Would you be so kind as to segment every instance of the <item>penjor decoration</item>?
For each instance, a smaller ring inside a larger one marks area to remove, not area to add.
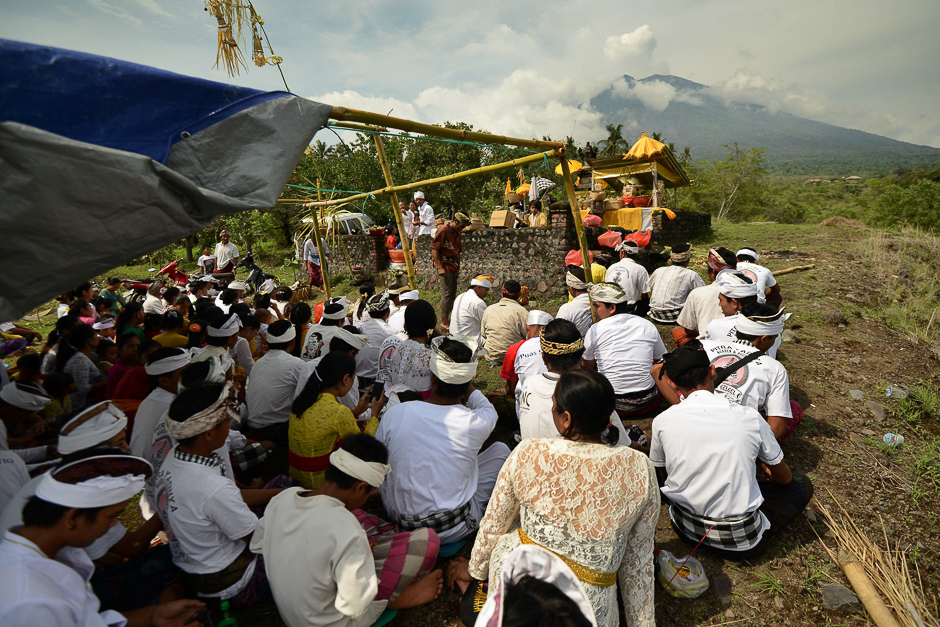
[[[218,68],[221,62],[229,76],[235,77],[243,68],[247,71],[248,67],[242,51],[243,32],[250,23],[252,34],[252,60],[257,67],[268,65],[277,66],[288,92],[290,91],[280,67],[283,59],[275,54],[264,29],[264,21],[256,11],[250,1],[240,0],[207,0],[204,9],[217,19],[218,34],[216,63],[214,67]],[[265,55],[265,43],[270,54]]]

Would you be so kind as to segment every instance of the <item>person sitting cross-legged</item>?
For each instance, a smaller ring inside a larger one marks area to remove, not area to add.
[[[706,335],[708,325],[714,320],[719,319],[725,315],[719,304],[719,298],[720,288],[716,278],[726,270],[734,270],[736,263],[736,259],[731,251],[723,247],[714,247],[709,249],[708,256],[706,262],[709,285],[695,288],[689,294],[676,321],[676,326],[672,331],[672,335],[677,347],[689,341]]]
[[[500,373],[500,377],[506,380],[506,397],[514,397],[516,416],[519,412],[521,388],[527,378],[543,373],[546,369],[542,357],[539,335],[543,328],[554,319],[546,312],[538,310],[533,310],[528,312],[527,323],[527,335],[525,339],[510,346],[504,359]]]
[[[478,366],[475,340],[438,337],[431,342],[431,394],[426,402],[413,401],[399,404],[387,410],[380,422],[376,437],[388,447],[390,464],[395,470],[382,487],[384,507],[403,531],[429,527],[438,533],[442,543],[456,542],[473,534],[486,509],[497,476],[510,450],[504,443],[497,442],[480,452],[496,425],[497,412],[491,403],[471,383]]]
[[[557,313],[557,318],[571,321],[577,327],[583,338],[594,323],[592,315],[590,298],[588,294],[588,285],[585,281],[584,269],[580,266],[570,265],[566,269],[566,284],[571,300],[560,307]]]
[[[692,347],[680,347],[664,362],[665,382],[685,400],[661,413],[653,422],[650,458],[660,476],[663,496],[672,504],[669,510],[674,529],[681,538],[693,546],[699,542],[724,558],[737,561],[755,557],[768,549],[769,541],[797,517],[813,497],[813,485],[805,475],[792,474],[771,428],[756,410],[714,393],[716,370],[707,353]]]
[[[455,579],[489,581],[489,594],[499,594],[501,566],[515,548],[525,544],[536,544],[559,555],[578,574],[600,627],[616,627],[621,625],[616,584],[620,585],[627,625],[654,625],[654,579],[653,546],[660,505],[654,468],[645,454],[617,444],[620,432],[609,423],[614,407],[614,391],[609,381],[597,372],[575,369],[562,375],[554,392],[553,419],[561,438],[523,440],[513,451],[499,475],[490,503],[481,524],[469,562],[453,567],[462,570]]]
[[[484,313],[481,323],[481,340],[483,344],[484,356],[487,362],[495,366],[501,366],[507,350],[513,344],[526,338],[526,332],[527,310],[517,302],[521,293],[521,286],[517,281],[509,280],[504,282],[501,290],[502,298],[496,303],[487,307]]]
[[[704,282],[696,272],[688,268],[691,257],[691,244],[676,244],[671,249],[671,265],[656,269],[650,276],[647,285],[647,289],[650,293],[650,307],[648,315],[651,319],[662,324],[675,324],[687,300],[689,294],[695,289],[704,286]]]
[[[620,260],[608,268],[605,277],[605,282],[616,283],[622,287],[630,299],[637,302],[638,308],[638,315],[645,315],[649,304],[649,296],[647,292],[647,285],[649,274],[645,267],[636,262],[641,249],[637,243],[629,240],[624,240],[614,249],[620,254]]]
[[[271,588],[281,617],[289,627],[314,626],[335,627],[372,624],[384,610],[414,607],[434,600],[441,591],[443,578],[441,569],[432,571],[440,544],[437,534],[429,528],[400,532],[392,525],[364,512],[361,508],[383,483],[389,471],[387,449],[370,435],[360,434],[344,438],[342,446],[330,454],[324,481],[317,489],[289,488],[271,500],[252,537],[251,550],[264,556]]]
[[[760,255],[754,249],[746,247],[736,252],[738,269],[753,280],[758,286],[758,302],[779,308],[782,302],[781,290],[771,271],[767,268],[756,263],[760,259]]]
[[[483,299],[486,297],[492,287],[492,276],[480,275],[471,280],[469,289],[458,296],[454,302],[452,313],[450,319],[449,333],[479,339],[481,332],[482,319],[487,307]]]
[[[724,317],[713,320],[708,324],[704,339],[720,341],[736,340],[737,324],[742,310],[758,303],[758,286],[745,274],[734,271],[721,272],[715,281],[719,286],[719,304]],[[778,349],[781,343],[781,339],[778,335],[773,346],[766,351],[768,355],[776,359]]]

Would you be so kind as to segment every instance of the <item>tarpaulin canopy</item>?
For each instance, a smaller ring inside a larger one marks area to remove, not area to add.
[[[0,320],[14,319],[82,281],[183,238],[225,214],[272,206],[316,131],[324,126],[332,107],[282,92],[267,92],[184,76],[120,60],[0,39],[0,193],[2,197],[0,258],[5,269],[0,275]]]

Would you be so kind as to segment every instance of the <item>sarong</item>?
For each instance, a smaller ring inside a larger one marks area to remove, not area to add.
[[[393,601],[416,579],[427,575],[434,567],[440,546],[440,541],[436,532],[428,528],[400,532],[396,526],[377,517],[358,509],[353,512],[366,534],[372,549],[379,586],[375,599]]]

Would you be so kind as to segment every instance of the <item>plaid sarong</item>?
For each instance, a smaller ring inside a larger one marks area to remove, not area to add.
[[[262,444],[255,442],[237,450],[230,451],[230,460],[240,471],[245,472],[263,463],[268,458],[268,452]]]
[[[413,531],[399,531],[395,525],[367,513],[360,509],[353,512],[366,534],[372,550],[379,586],[375,599],[394,601],[414,580],[427,574],[434,568],[440,546],[440,541],[436,533],[427,527]]]
[[[667,310],[662,310],[650,308],[648,315],[652,320],[665,324],[674,324],[681,313],[682,308]]]
[[[689,539],[696,542],[707,534],[702,544],[718,549],[729,550],[747,550],[756,545],[760,538],[763,522],[759,509],[742,516],[719,519],[709,519],[697,516],[675,504],[670,506],[670,513],[675,524],[679,531]]]
[[[660,395],[658,388],[654,386],[646,390],[619,395],[615,396],[615,408],[621,418],[644,415],[659,407]]]
[[[475,531],[479,523],[473,518],[469,502],[462,507],[452,510],[437,512],[424,517],[396,515],[396,521],[399,527],[404,530],[414,530],[422,528],[429,528],[438,533],[447,531],[457,526],[462,522],[466,522],[468,530]]]

